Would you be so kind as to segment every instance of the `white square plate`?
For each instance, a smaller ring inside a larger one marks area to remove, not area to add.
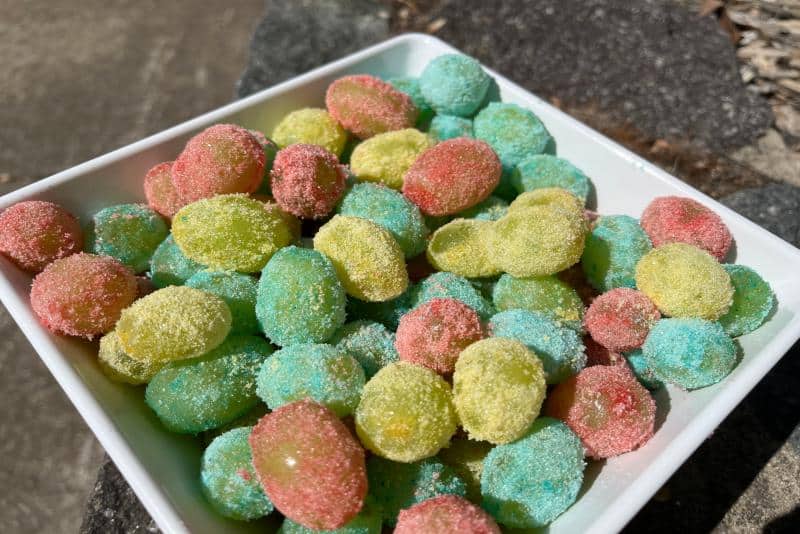
[[[785,242],[551,106],[500,75],[489,71],[498,81],[503,101],[514,102],[537,113],[557,141],[558,154],[570,160],[590,176],[597,191],[597,207],[602,214],[626,214],[637,217],[653,196],[678,195],[694,197],[719,213],[732,231],[736,244],[736,262],[753,267],[773,286],[779,304],[770,321],[754,333],[740,338],[744,359],[731,375],[718,385],[688,393],[670,387],[656,395],[661,412],[655,437],[640,450],[590,467],[579,500],[549,527],[551,534],[583,532],[606,533],[620,530],[626,523],[800,337],[800,251]],[[52,335],[38,323],[27,302],[31,277],[0,257],[0,299],[160,527],[168,533],[242,532],[265,531],[264,522],[244,523],[225,520],[211,510],[200,492],[198,479],[201,447],[197,439],[168,433],[143,402],[142,389],[118,385],[106,379],[96,363],[96,344]],[[364,72],[383,77],[419,74],[433,57],[457,50],[436,38],[418,34],[407,34],[391,39],[135,143],[62,172],[0,198],[0,210],[23,199],[54,200],[85,220],[102,207],[118,203],[143,201],[142,177],[156,163],[174,159],[189,136],[214,123],[231,122],[268,132],[287,112],[302,107],[323,105],[326,86],[341,75]]]

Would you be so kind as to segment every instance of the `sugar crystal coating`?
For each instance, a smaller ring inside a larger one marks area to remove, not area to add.
[[[277,534],[381,534],[382,530],[382,519],[380,509],[370,502],[370,496],[368,495],[361,510],[356,516],[341,527],[333,530],[318,530],[305,527],[287,518],[285,518]]]
[[[439,141],[443,141],[459,137],[473,137],[473,128],[471,119],[452,115],[436,115],[432,120],[430,125],[429,132],[432,137]]]
[[[556,206],[546,205],[521,208],[516,210],[510,209],[508,214],[493,224],[488,246],[492,260],[502,271],[517,277],[542,276],[556,273],[565,269],[578,262],[583,251],[586,232],[583,216]]]
[[[514,309],[501,312],[493,316],[489,325],[491,336],[513,339],[521,342],[540,359],[544,368],[546,383],[551,384],[560,383],[585,367],[587,359],[581,339],[575,330],[561,325],[554,320],[538,313],[519,309]]]
[[[665,385],[655,376],[655,372],[650,365],[641,348],[639,348],[627,353],[624,357],[634,375],[641,384],[649,390],[653,391],[661,388]]]
[[[347,294],[359,299],[372,302],[392,300],[402,294],[408,286],[408,275],[406,271],[403,252],[397,242],[386,229],[369,220],[350,216],[336,215],[321,227],[314,238],[314,248],[327,256],[331,261]]]
[[[248,426],[228,431],[215,438],[204,452],[201,465],[201,481],[203,493],[216,511],[224,516],[240,520],[252,520],[268,514],[273,511],[273,505],[266,496],[257,478],[252,465],[252,456],[248,441],[252,428]]]
[[[294,144],[280,150],[276,156],[271,174],[271,189],[276,201],[281,208],[297,217],[309,219],[319,219],[330,213],[343,194],[345,187],[345,172],[334,154],[319,146],[310,144]]]
[[[336,80],[327,88],[325,100],[326,106],[333,117],[346,129],[362,140],[384,132],[413,127],[418,117],[418,110],[408,95],[395,89],[388,83],[369,75],[349,75]]]
[[[255,384],[258,370],[273,350],[262,338],[253,336],[231,336],[218,346],[199,357],[169,363],[156,374],[148,384],[145,395],[145,401],[155,412],[166,427],[173,432],[194,434],[224,425],[245,414],[258,403]]]
[[[395,347],[395,334],[380,323],[366,320],[357,320],[346,324],[339,329],[330,340],[331,344],[335,345],[337,349],[355,358],[363,369],[367,379],[371,378],[382,368],[399,360],[399,356]]]
[[[299,343],[319,343],[327,341],[344,322],[346,299],[344,290],[329,259],[318,251],[291,246],[278,251],[266,265],[259,280],[256,313],[264,332],[273,343],[283,346]]]
[[[484,463],[481,485],[483,497],[483,506],[500,524],[516,528],[530,528],[543,527],[553,521],[575,502],[582,484],[585,464],[583,450],[580,440],[564,423],[548,417],[543,417],[536,420],[523,438],[511,443],[497,446],[489,452]]]
[[[231,328],[231,313],[223,300],[215,295],[193,288],[181,286],[170,286],[158,290],[138,300],[122,312],[116,329],[125,352],[133,358],[144,361],[166,361],[197,357],[215,348],[225,339]]]
[[[728,228],[718,215],[702,204],[690,198],[673,196],[655,198],[645,209],[641,218],[641,225],[649,236],[654,246],[658,247],[664,244],[677,242],[690,244],[706,251],[720,261],[724,260],[732,244],[732,236]]]
[[[319,530],[340,528],[354,518],[362,508],[367,491],[367,482],[364,450],[347,428],[330,410],[308,399],[286,405],[263,417],[255,427],[249,439],[253,457],[253,466],[266,493],[277,509],[288,518],[306,527]]]
[[[563,420],[580,438],[589,456],[596,458],[608,458],[636,449],[648,441],[653,435],[656,410],[655,402],[650,394],[636,379],[626,366],[605,366],[599,365],[586,368],[570,379],[560,384],[549,394],[545,407],[545,414]]]
[[[725,270],[710,254],[692,245],[681,243],[670,243],[656,248],[645,255],[636,266],[636,280],[637,288],[651,299],[664,315],[679,317],[696,317],[711,320],[715,320],[725,314],[731,306],[734,292],[730,276]]]
[[[459,300],[474,309],[482,320],[486,321],[495,313],[495,309],[466,278],[449,272],[435,272],[412,288],[410,296],[412,308],[418,306],[435,298],[453,298]]]
[[[658,379],[675,384],[687,390],[696,389],[715,384],[727,376],[737,364],[737,346],[719,323],[693,318],[670,318],[660,320],[651,331],[642,348],[645,359]]]
[[[143,186],[146,199],[150,208],[167,218],[171,218],[184,204],[179,196],[172,179],[172,171],[173,161],[169,161],[158,164],[153,167],[145,174]]]
[[[147,270],[154,251],[167,236],[169,231],[164,219],[156,212],[143,204],[122,204],[104,208],[95,214],[86,237],[88,250],[93,253],[112,257],[131,268],[134,272],[139,273]]]
[[[448,375],[453,372],[460,353],[468,346],[484,337],[484,331],[477,313],[473,309],[457,299],[449,298],[436,298],[420,305],[401,318],[398,328],[395,345],[401,360],[421,365],[443,375]]]
[[[444,495],[427,500],[412,507],[401,511],[398,520],[397,528],[393,531],[397,534],[437,534],[445,532],[468,532],[474,534],[500,534],[501,530],[492,517],[483,510],[460,496]]]
[[[492,291],[492,297],[494,305],[498,311],[517,309],[522,309],[544,315],[575,330],[581,331],[584,312],[584,305],[578,293],[565,282],[553,276],[517,278],[505,273],[499,278]]]
[[[450,439],[456,429],[457,423],[450,387],[441,377],[429,369],[405,362],[398,362],[386,366],[371,378],[365,386],[355,416],[357,434],[365,447],[379,456],[399,462],[412,462],[435,455]]]
[[[262,202],[243,195],[221,195],[190,204],[181,209],[173,219],[172,229],[174,240],[185,256],[195,261],[216,269],[255,272],[260,271],[275,252],[293,241],[291,229],[279,212],[267,208]]]
[[[232,271],[217,271],[203,270],[196,273],[185,282],[186,286],[202,290],[220,297],[227,305],[231,313],[232,319],[231,334],[259,334],[260,330],[255,311],[258,282],[253,276]]]
[[[425,99],[437,113],[468,117],[475,113],[483,102],[490,85],[491,79],[488,74],[484,72],[479,62],[471,57],[459,54],[446,54],[437,57],[428,63],[420,78],[420,88]]]
[[[725,264],[722,266],[730,276],[734,291],[732,305],[726,314],[719,318],[719,322],[730,336],[735,337],[749,333],[757,329],[768,317],[775,305],[775,296],[769,284],[752,269],[743,265]]]
[[[566,189],[585,203],[590,191],[590,182],[588,178],[583,172],[566,160],[549,154],[535,154],[524,159],[516,165],[511,178],[511,182],[520,193],[539,189],[556,187]]]
[[[617,288],[598,296],[592,303],[586,313],[585,322],[586,328],[595,340],[613,352],[628,352],[640,347],[644,342],[650,330],[661,317],[659,312],[655,305],[647,296],[640,292],[629,288]]]
[[[429,231],[417,206],[412,203],[400,193],[381,185],[368,183],[358,183],[348,190],[337,207],[336,212],[341,215],[358,217],[370,220],[388,230],[396,240],[407,259],[413,257],[425,250]]]
[[[365,380],[365,375],[359,363],[351,356],[330,345],[324,344],[293,344],[280,350],[263,364],[257,376],[257,393],[272,410],[295,401],[309,398],[325,406],[340,417],[352,414],[357,406]]]
[[[78,253],[54,261],[33,279],[30,296],[31,306],[38,319],[46,328],[55,333],[88,338],[111,331],[114,327],[124,309],[132,304],[137,295],[137,283],[132,271],[113,258],[83,253]]]
[[[428,260],[432,266],[442,271],[452,272],[461,276],[472,278],[494,276],[501,272],[492,262],[487,244],[489,238],[492,231],[492,222],[474,219],[455,219],[435,231],[428,244],[427,255]]]
[[[459,213],[457,217],[468,218],[473,218],[478,220],[495,221],[506,215],[509,205],[506,201],[501,198],[494,196],[489,196],[488,198],[472,207]]]
[[[401,77],[393,77],[386,81],[399,91],[404,93],[410,97],[413,103],[417,107],[419,114],[415,124],[422,129],[429,124],[435,113],[431,107],[425,100],[421,90],[419,78],[406,76]]]
[[[541,360],[523,344],[516,340],[501,338],[488,338],[473,344],[463,351],[457,360],[453,377],[453,394],[455,407],[461,424],[471,439],[482,440],[497,444],[510,442],[522,436],[538,415],[546,390],[545,376]]]
[[[438,457],[443,463],[451,467],[455,472],[466,484],[466,497],[472,502],[478,505],[481,501],[481,495],[480,482],[485,458],[494,446],[490,442],[472,440],[465,437],[456,436],[451,441],[449,445],[441,450]]]
[[[427,458],[413,463],[399,463],[376,456],[371,456],[367,462],[367,470],[370,493],[383,512],[384,522],[393,527],[397,520],[397,515],[404,509],[434,497],[447,494],[461,496],[466,495],[466,486],[464,481],[460,479],[453,469],[434,458]]]
[[[58,205],[50,202],[40,201],[23,201],[6,208],[0,215],[0,252],[24,270],[37,273],[43,270],[47,265],[56,260],[81,251],[83,247],[83,234],[77,218]]]
[[[98,361],[103,372],[112,380],[133,385],[146,384],[166,363],[159,361],[142,361],[132,358],[126,354],[115,331],[111,331],[100,339],[98,355]]]
[[[454,214],[471,207],[486,199],[499,182],[501,171],[500,161],[490,146],[483,141],[462,137],[441,142],[421,153],[405,173],[402,186],[403,194],[418,206],[424,214],[436,216]]]
[[[281,149],[294,144],[307,144],[318,145],[337,156],[341,155],[347,140],[347,134],[343,127],[325,110],[318,108],[305,108],[293,111],[284,116],[272,132],[272,139]]]
[[[189,140],[184,149],[174,162],[172,168],[172,179],[179,198],[182,203],[188,203],[222,194],[241,193],[249,193],[257,190],[263,179],[265,160],[265,154],[263,148],[252,134],[245,129],[233,124],[217,124],[206,129]]]
[[[188,258],[183,254],[175,242],[171,233],[154,251],[150,260],[150,277],[153,284],[156,288],[162,288],[172,285],[182,285],[195,274],[205,268],[203,265]]]
[[[626,215],[612,215],[608,216],[600,216],[593,226],[587,238],[581,261],[583,271],[592,286],[600,291],[606,291],[619,287],[636,288],[635,274],[636,266],[640,259],[652,249],[650,239],[635,219]]]
[[[420,154],[434,145],[434,141],[428,135],[412,128],[407,128],[378,134],[364,141],[354,148],[350,158],[351,169],[360,181],[378,182],[390,188],[398,190],[402,188],[405,174]]]

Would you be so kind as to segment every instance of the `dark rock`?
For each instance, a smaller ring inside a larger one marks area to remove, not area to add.
[[[160,531],[114,464],[107,457],[105,462],[98,474],[96,483],[86,509],[83,523],[80,530],[81,534],[131,534],[156,533]]]
[[[264,17],[257,27],[250,46],[250,59],[237,88],[238,95],[242,97],[336,59],[387,38],[389,11],[383,3],[367,0],[304,0],[289,2],[277,0],[266,0]]]
[[[787,184],[773,184],[762,188],[745,189],[724,197],[721,202],[745,216],[780,237],[800,248],[800,188]]]
[[[565,107],[591,107],[613,115],[622,122],[629,121],[637,128],[657,138],[686,138],[715,149],[727,149],[744,145],[754,140],[772,121],[772,115],[765,99],[745,90],[738,73],[738,65],[730,39],[713,17],[702,17],[668,0],[552,0],[488,2],[481,0],[439,0],[417,10],[406,10],[393,18],[395,28],[422,31],[433,21],[443,19],[447,22],[435,34],[545,99],[559,99]]]

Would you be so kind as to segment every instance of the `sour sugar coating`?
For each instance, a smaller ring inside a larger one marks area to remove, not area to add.
[[[608,458],[634,450],[646,443],[653,435],[656,410],[656,404],[649,392],[639,383],[631,371],[625,366],[592,366],[585,369],[570,379],[558,385],[548,396],[545,408],[546,415],[563,420],[580,438],[588,455],[595,458]]]
[[[284,218],[275,210],[268,209],[262,202],[243,195],[221,195],[193,203],[182,208],[173,219],[172,230],[175,242],[186,257],[214,269],[239,271],[248,273],[260,271],[275,252],[293,241],[292,231]]]
[[[137,360],[126,354],[115,331],[111,331],[100,339],[98,355],[98,362],[103,372],[113,381],[135,385],[147,384],[157,372],[164,366],[164,362],[153,361],[149,362]]]
[[[359,181],[377,182],[399,191],[403,185],[403,177],[420,154],[434,145],[434,140],[424,133],[412,128],[407,128],[378,134],[364,141],[355,147],[350,158],[350,168]]]
[[[413,163],[405,174],[402,189],[405,196],[418,205],[424,214],[436,216],[454,214],[474,206],[488,197],[500,181],[501,169],[500,161],[490,146],[483,141],[462,137],[441,142],[423,152]]]
[[[283,522],[277,534],[381,534],[382,530],[382,523],[381,510],[370,503],[370,496],[368,496],[360,512],[343,526],[333,530],[318,530],[305,527],[287,518]]]
[[[453,373],[458,356],[465,348],[484,337],[484,331],[479,317],[473,309],[457,299],[449,298],[436,298],[422,304],[401,318],[398,328],[395,345],[401,360],[424,366],[442,375],[449,375]]]
[[[575,330],[566,327],[543,315],[525,310],[515,309],[497,313],[488,325],[492,336],[516,340],[522,343],[540,359],[544,368],[546,383],[557,384],[572,376],[585,367],[587,359],[581,339]]]
[[[436,230],[428,243],[427,258],[431,265],[439,270],[452,272],[461,276],[472,278],[493,276],[501,273],[492,261],[486,244],[492,231],[492,221],[472,219],[456,219]]]
[[[272,197],[263,196],[258,194],[253,194],[252,198],[256,199],[262,202],[266,210],[270,213],[274,213],[284,220],[290,231],[294,243],[295,242],[301,240],[302,224],[299,218],[286,211],[277,204]]]
[[[655,198],[645,209],[641,218],[641,226],[646,231],[654,246],[677,242],[690,244],[706,251],[720,261],[724,260],[732,244],[732,236],[728,228],[719,216],[701,203],[686,197],[668,196]]]
[[[230,311],[224,301],[215,295],[194,288],[182,286],[170,286],[154,292],[138,300],[122,312],[116,327],[123,349],[131,357],[141,361],[152,362],[177,360],[197,357],[217,347],[229,333],[232,320]]]
[[[398,462],[414,462],[434,455],[449,442],[457,427],[457,418],[452,402],[450,385],[434,372],[426,368],[405,362],[398,362],[384,367],[368,381],[362,392],[362,396],[355,415],[356,431],[364,446],[379,456]]]
[[[302,400],[282,407],[263,417],[255,427],[249,438],[254,468],[267,495],[279,511],[289,519],[305,527],[321,530],[342,528],[362,510],[367,490],[367,481],[364,450],[344,424],[328,408],[308,400]]]
[[[659,312],[655,305],[647,296],[640,292],[629,288],[617,288],[598,296],[589,307],[586,313],[585,321],[586,329],[595,340],[613,352],[628,352],[640,347],[644,342],[650,330],[661,317]]]
[[[411,463],[399,463],[376,456],[371,456],[367,462],[367,470],[370,493],[383,512],[384,522],[393,527],[401,510],[440,495],[455,495],[463,497],[466,493],[466,484],[452,469],[433,457]]]
[[[255,192],[259,187],[264,177],[265,155],[263,148],[256,138],[247,130],[232,124],[217,124],[206,129],[188,141],[185,147],[172,166],[172,179],[181,202],[188,203],[222,194]]]
[[[279,149],[278,145],[272,140],[266,137],[264,133],[258,130],[248,130],[251,135],[258,141],[264,151],[265,157],[264,176],[260,186],[256,191],[256,193],[271,196],[270,181],[270,174],[274,161],[274,159]]]
[[[682,243],[672,243],[657,247],[645,255],[636,266],[636,278],[637,288],[651,299],[664,315],[676,317],[694,317],[716,321],[728,311],[732,303],[734,291],[730,276],[717,260],[705,251],[691,245]]]
[[[421,128],[427,126],[435,115],[434,111],[424,98],[421,90],[419,78],[413,77],[395,77],[387,80],[395,89],[408,95],[411,99],[413,103],[417,108],[419,113],[416,121],[416,125]]]
[[[665,385],[656,376],[654,371],[650,365],[641,348],[628,352],[624,357],[627,363],[637,380],[646,388],[651,391],[657,390]]]
[[[369,75],[349,75],[336,80],[327,88],[325,100],[326,106],[333,117],[346,129],[362,140],[384,132],[414,127],[418,116],[418,110],[408,95],[397,90],[388,83]]]
[[[490,104],[478,113],[473,122],[474,133],[476,138],[486,141],[498,155],[505,171],[505,176],[509,179],[514,168],[526,158],[533,155],[544,153],[553,142],[549,133],[542,122],[534,113],[515,104],[494,102]]]
[[[201,465],[201,487],[206,498],[217,512],[226,517],[239,520],[251,520],[267,515],[273,511],[273,505],[266,496],[257,478],[252,465],[252,456],[248,440],[252,427],[247,426],[231,430],[215,438],[204,452]]]
[[[353,319],[374,321],[383,325],[391,331],[396,331],[400,318],[408,312],[412,306],[412,285],[407,290],[399,296],[393,299],[382,302],[368,302],[353,298],[347,298],[347,316]]]
[[[477,441],[462,437],[456,436],[451,441],[449,445],[441,450],[438,457],[442,462],[452,468],[455,472],[466,484],[466,497],[472,502],[477,504],[481,503],[481,495],[480,482],[485,458],[494,445],[484,441]]]
[[[585,203],[589,194],[591,186],[589,179],[582,171],[566,160],[549,154],[537,154],[528,157],[518,163],[512,174],[511,181],[515,188],[521,193],[543,188],[559,187],[569,191]]]
[[[473,127],[471,119],[452,115],[436,115],[431,122],[429,130],[429,134],[438,141],[444,141],[450,139],[461,137],[473,137]]]
[[[439,56],[428,63],[420,78],[420,88],[425,99],[437,113],[467,117],[473,115],[484,101],[492,79],[482,68],[479,62],[471,57],[459,54],[447,54]]]
[[[410,295],[412,308],[436,298],[453,298],[461,301],[476,311],[481,320],[486,321],[495,313],[495,309],[466,278],[449,272],[437,272],[432,274],[413,287]]]
[[[157,213],[143,204],[122,204],[104,208],[94,215],[87,236],[87,247],[91,253],[114,257],[137,273],[147,271],[153,253],[162,241],[167,237],[169,230],[163,218]]]
[[[325,406],[339,417],[350,415],[354,412],[360,398],[361,391],[365,383],[365,375],[359,363],[351,356],[330,345],[324,344],[294,344],[278,351],[262,365],[257,378],[257,393],[271,410],[295,401],[309,398]]]
[[[204,270],[198,272],[186,281],[186,286],[202,290],[220,297],[227,305],[231,313],[232,321],[231,334],[260,334],[260,328],[255,312],[258,282],[253,276],[232,271],[212,271]]]
[[[492,517],[483,510],[462,497],[451,495],[446,495],[429,499],[410,508],[401,511],[398,520],[397,527],[394,532],[398,534],[430,534],[468,532],[474,534],[500,534],[501,530]]]
[[[6,208],[0,215],[0,252],[19,267],[29,272],[38,273],[53,261],[81,251],[83,247],[83,236],[79,222],[76,217],[57,204],[43,201],[23,201]]]
[[[496,444],[511,442],[521,437],[538,415],[546,390],[545,375],[541,360],[522,343],[515,340],[495,337],[476,342],[463,351],[456,362],[453,384],[454,403],[462,426],[469,434],[470,439],[483,440]]]
[[[697,389],[715,384],[727,376],[737,364],[737,346],[719,323],[693,318],[670,318],[659,321],[651,331],[642,348],[645,359],[658,379],[675,384],[687,390]]]
[[[113,258],[83,253],[78,253],[54,261],[33,279],[30,295],[31,306],[41,324],[54,333],[89,338],[112,331],[123,310],[133,303],[137,295],[137,284],[133,272]]]
[[[371,378],[382,368],[399,360],[399,356],[395,347],[395,334],[380,323],[366,320],[356,320],[345,325],[336,332],[330,341],[338,350],[355,358],[361,366],[367,379]]]
[[[171,170],[174,162],[171,161],[158,164],[150,169],[145,175],[143,184],[145,196],[149,207],[161,215],[169,219],[184,205],[178,194],[172,179],[172,174]]]
[[[464,218],[473,218],[478,220],[495,221],[505,216],[508,210],[509,204],[501,198],[494,196],[489,196],[488,198],[472,207],[459,213],[458,216]]]
[[[173,236],[169,235],[155,250],[150,259],[150,277],[153,284],[156,288],[163,288],[172,285],[182,285],[198,271],[203,270],[205,266],[186,257],[175,243]]]
[[[338,157],[342,152],[347,141],[347,134],[343,127],[324,109],[316,108],[305,108],[289,112],[278,124],[272,132],[272,139],[281,149],[294,144],[308,144],[320,146]]]
[[[271,175],[271,191],[278,205],[286,211],[298,217],[306,219],[319,219],[330,213],[336,205],[345,190],[345,172],[334,154],[319,146],[308,144],[293,144],[279,151],[275,159]]]
[[[578,331],[582,330],[582,323],[584,312],[584,305],[578,293],[567,283],[554,276],[518,278],[505,274],[499,278],[492,291],[492,297],[494,305],[498,311],[517,309],[526,310],[544,315],[566,326]]]
[[[161,369],[148,384],[145,394],[145,401],[154,411],[167,429],[176,433],[194,434],[219,427],[232,421],[245,414],[259,402],[256,393],[256,376],[262,364],[274,351],[263,338],[252,336],[231,336],[214,349],[197,358],[173,362]]]
[[[532,528],[543,527],[552,522],[575,502],[582,484],[585,465],[583,448],[579,438],[563,423],[550,417],[542,417],[536,420],[523,438],[515,442],[495,447],[486,457],[481,482],[484,509],[503,525],[516,528]]]
[[[337,214],[367,219],[387,229],[395,239],[402,250],[406,258],[414,257],[425,250],[429,231],[417,206],[411,202],[398,192],[378,184],[366,183],[361,183],[355,185],[347,191],[336,209]]]
[[[524,192],[515,198],[509,206],[509,211],[514,211],[535,206],[555,206],[585,218],[585,213],[584,202],[574,194],[566,189],[559,187],[547,187]]]
[[[606,291],[620,287],[636,288],[635,276],[636,266],[640,259],[652,249],[650,239],[635,219],[626,215],[600,216],[587,236],[581,262],[583,271],[591,285],[599,291]]]
[[[259,280],[256,307],[256,314],[263,330],[271,341],[281,347],[297,343],[321,343],[327,341],[345,321],[346,295],[330,260],[318,251],[292,246],[279,250],[266,265]]]
[[[586,233],[585,223],[582,216],[555,206],[536,206],[515,210],[510,209],[508,214],[493,224],[488,246],[493,263],[504,272],[516,277],[545,276],[564,270],[579,261],[583,250]]]
[[[722,266],[730,276],[734,291],[732,305],[726,314],[719,318],[719,322],[730,336],[735,337],[749,333],[757,329],[768,317],[775,305],[775,296],[769,284],[757,273],[752,269],[743,265],[726,264]]]
[[[314,248],[324,254],[330,259],[347,294],[361,300],[372,302],[380,302],[390,300],[401,295],[408,286],[408,276],[402,250],[389,231],[370,220],[350,216],[336,215],[319,229],[313,240]]]

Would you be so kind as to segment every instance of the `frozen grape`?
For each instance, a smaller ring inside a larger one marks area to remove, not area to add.
[[[409,128],[378,134],[364,141],[354,148],[350,158],[351,169],[360,181],[378,182],[390,188],[398,190],[402,188],[405,174],[421,153],[434,145],[434,141],[427,135],[413,128]]]
[[[581,261],[581,266],[586,277],[593,287],[600,291],[606,291],[619,287],[636,288],[635,273],[636,266],[640,259],[652,249],[650,239],[634,218],[624,215],[599,216],[587,237]]]
[[[187,258],[176,244],[173,237],[169,235],[155,250],[150,260],[150,275],[153,285],[157,288],[163,288],[172,285],[182,285],[195,274],[205,268],[203,265]]]
[[[644,294],[633,289],[625,288],[617,288],[598,296],[592,303],[586,312],[585,323],[587,330],[595,340],[613,352],[628,352],[640,347],[644,342],[650,330],[661,317],[659,312],[654,303]]]
[[[100,339],[98,355],[98,361],[103,372],[112,380],[133,385],[146,384],[166,363],[161,361],[142,361],[132,358],[126,354],[115,331],[111,331]]]
[[[298,217],[308,219],[320,219],[329,214],[334,208],[345,190],[345,173],[335,154],[319,146],[310,144],[294,144],[282,149],[277,153],[271,173],[271,191],[278,205],[287,212]]]
[[[462,497],[450,495],[445,495],[430,499],[400,512],[397,527],[394,532],[398,534],[437,534],[446,532],[480,534],[500,534],[501,530],[489,514]]]
[[[492,276],[500,274],[500,270],[493,264],[487,244],[493,230],[491,221],[487,221],[475,219],[457,219],[448,223],[435,231],[428,244],[427,257],[432,266],[442,271],[448,271],[462,276],[471,278]]]
[[[775,302],[775,296],[769,284],[764,280],[752,269],[742,265],[726,264],[722,266],[730,276],[734,291],[732,305],[725,315],[719,317],[719,322],[730,336],[735,337],[749,333],[757,329],[766,319],[773,310]]]
[[[437,57],[428,63],[420,78],[420,88],[425,99],[437,113],[468,117],[475,113],[483,102],[491,82],[491,78],[484,71],[478,61],[468,56],[459,54],[446,54]]]
[[[343,127],[325,110],[317,108],[306,108],[289,112],[278,124],[272,132],[272,139],[281,149],[294,144],[310,144],[319,146],[338,156],[343,152],[347,139],[347,134]]]
[[[384,132],[413,127],[418,117],[418,110],[408,95],[377,78],[367,75],[350,75],[335,80],[327,89],[325,99],[326,107],[333,117],[346,129],[362,140]]]
[[[358,320],[346,324],[336,332],[330,341],[338,350],[355,358],[363,369],[367,379],[371,378],[382,368],[399,360],[399,356],[395,347],[395,334],[380,323],[366,320]]]
[[[517,309],[526,310],[544,315],[579,332],[582,328],[582,321],[584,313],[584,305],[578,293],[565,282],[553,276],[518,278],[505,274],[499,278],[492,291],[492,297],[494,305],[498,311]]]

